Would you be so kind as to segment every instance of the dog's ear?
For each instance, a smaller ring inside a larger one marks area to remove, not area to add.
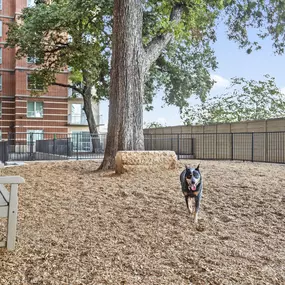
[[[199,171],[199,167],[200,165],[199,163],[195,170]]]
[[[189,165],[185,164],[185,169],[188,169],[189,167]]]

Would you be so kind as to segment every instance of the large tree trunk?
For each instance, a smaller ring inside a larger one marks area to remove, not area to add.
[[[92,145],[92,152],[96,152],[96,149],[100,149],[100,139],[98,134],[97,125],[94,116],[92,106],[92,87],[90,86],[89,85],[86,89],[84,96],[83,94],[83,99],[84,105],[83,109],[86,115],[87,120],[91,137]]]
[[[109,115],[107,141],[104,159],[99,169],[115,169],[115,155],[118,150],[144,150],[143,122],[143,106],[144,84],[144,78],[151,66],[171,40],[174,35],[170,32],[160,34],[153,38],[147,47],[143,48],[142,39],[142,29],[143,19],[142,0],[114,0],[113,25],[112,59],[111,66],[111,78]],[[169,18],[169,20],[175,23],[179,22],[185,5],[175,2]]]
[[[144,52],[142,44],[142,22],[143,12],[140,0],[114,0],[114,14],[113,35],[112,52],[111,77],[109,115],[107,141],[104,159],[101,168],[106,169],[113,169],[115,165],[115,155],[118,150],[144,150],[143,123],[143,115],[144,71],[143,67],[144,61]]]

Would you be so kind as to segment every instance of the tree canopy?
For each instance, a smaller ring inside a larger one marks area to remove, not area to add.
[[[166,125],[159,122],[158,122],[152,121],[154,122],[150,122],[146,124],[145,123],[145,128],[149,129],[152,128],[158,128],[165,127]]]
[[[188,106],[188,98],[194,94],[204,101],[213,83],[210,77],[210,71],[218,66],[210,43],[216,40],[216,26],[222,22],[226,25],[228,38],[235,41],[249,53],[263,45],[255,38],[271,37],[275,53],[284,53],[284,29],[285,17],[284,0],[206,0],[93,0],[55,0],[50,4],[39,2],[35,7],[24,9],[19,21],[11,24],[8,36],[8,46],[17,48],[17,56],[36,55],[41,63],[35,74],[43,79],[45,87],[55,83],[55,73],[70,65],[74,77],[73,81],[79,83],[71,85],[75,90],[82,91],[90,90],[90,86],[95,85],[98,100],[109,95],[110,105],[107,145],[105,157],[113,157],[118,149],[143,149],[143,103],[151,110],[152,99],[158,88],[164,88],[164,99],[166,103],[178,106],[181,111]],[[105,167],[114,167],[114,160],[104,163]],[[66,35],[70,35],[71,40],[66,42]],[[252,32],[256,35],[253,39],[249,36]],[[110,92],[108,81],[110,75]]]
[[[194,94],[204,101],[213,84],[209,72],[217,67],[217,62],[210,43],[216,40],[215,29],[218,22],[226,23],[229,40],[237,41],[240,47],[246,48],[248,52],[261,48],[260,42],[250,40],[248,31],[253,29],[261,39],[271,35],[275,52],[284,53],[284,4],[282,0],[259,1],[244,0],[240,1],[228,0],[215,0],[209,1],[191,0],[177,1],[179,0],[147,1],[141,1],[143,16],[142,37],[143,45],[147,51],[153,47],[157,40],[168,34],[172,35],[172,40],[159,51],[159,55],[147,73],[144,101],[147,110],[152,109],[152,100],[158,89],[163,88],[165,104],[178,106],[181,110],[189,105],[187,99]],[[114,4],[112,0],[105,1],[95,0],[55,0],[50,4],[45,4],[45,1],[37,1],[34,7],[24,9],[19,21],[9,24],[9,28],[7,46],[17,47],[17,57],[35,55],[38,59],[38,68],[34,75],[41,78],[46,88],[50,85],[55,83],[55,74],[69,65],[72,72],[72,87],[80,93],[84,92],[82,82],[89,81],[97,90],[95,99],[99,100],[108,97],[111,49],[112,21],[112,15]],[[171,17],[179,7],[183,12],[179,20],[171,21]],[[70,40],[66,43],[66,34]]]
[[[85,81],[90,82],[97,90],[95,99],[100,100],[108,96],[111,50],[112,17],[113,1],[63,0],[58,0],[48,4],[41,0],[35,7],[25,8],[18,21],[9,24],[8,40],[6,46],[17,47],[17,57],[37,56],[37,68],[34,73],[34,77],[40,78],[46,88],[50,85],[56,83],[55,74],[68,66],[71,71],[71,77],[73,84],[68,84],[77,92],[84,93]],[[195,9],[190,10],[190,1],[186,1],[185,8],[188,12],[182,17],[183,24],[172,23],[169,19],[173,6],[175,1],[144,1],[143,6],[143,43],[146,49],[151,47],[150,43],[155,35],[162,35],[166,33],[175,33],[175,40],[160,55],[156,63],[152,65],[147,75],[144,103],[147,109],[151,109],[152,99],[158,89],[164,86],[165,90],[164,98],[167,104],[173,104],[181,108],[187,103],[187,99],[193,94],[199,94],[203,100],[213,84],[208,71],[217,67],[217,63],[214,54],[210,47],[210,41],[213,35],[209,29],[214,23],[214,14],[208,9],[199,4]],[[193,30],[193,35],[189,36],[189,30]],[[202,29],[206,34],[201,34]]]
[[[232,78],[232,81],[227,93],[210,98],[204,102],[196,106],[193,106],[183,112],[183,119],[185,124],[199,124],[222,123],[238,122],[240,121],[266,119],[273,118],[284,117],[285,113],[285,96],[276,85],[275,78],[265,75],[265,79],[257,81],[255,80],[247,80],[244,78]]]
[[[24,8],[17,21],[9,23],[8,37],[6,47],[17,47],[17,51],[16,56],[19,58],[28,56],[37,58],[34,76],[39,78],[43,81],[45,89],[52,84],[57,84],[56,79],[56,74],[64,70],[68,67],[71,72],[72,83],[68,86],[80,93],[84,93],[86,86],[90,84],[97,90],[96,95],[97,100],[106,97],[108,85],[108,60],[110,56],[110,50],[108,50],[108,44],[111,35],[104,31],[109,25],[102,20],[106,15],[106,0],[103,6],[101,1],[78,1],[58,0],[46,5],[44,1],[39,1],[34,7]]]

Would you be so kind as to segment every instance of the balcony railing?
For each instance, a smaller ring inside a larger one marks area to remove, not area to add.
[[[88,123],[86,117],[87,116],[81,115],[77,115],[69,114],[68,117],[68,123],[72,125],[88,125]]]
[[[27,117],[30,118],[42,118],[43,116],[43,111],[27,111]]]

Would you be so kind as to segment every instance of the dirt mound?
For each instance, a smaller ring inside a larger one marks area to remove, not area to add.
[[[18,239],[15,252],[0,251],[0,285],[54,284],[59,285],[148,284],[177,284],[181,285],[216,284],[223,285],[238,284],[285,284],[285,165],[251,163],[202,161],[200,167],[204,180],[204,189],[199,224],[197,228],[188,215],[179,182],[179,175],[185,163],[195,166],[200,161],[181,161],[179,169],[158,173],[144,172],[133,174],[116,175],[112,172],[95,172],[99,164],[91,161],[73,162],[36,163],[18,167],[0,169],[0,175],[22,175],[27,182],[20,186],[19,198]],[[3,233],[4,221],[1,219],[0,238]]]

